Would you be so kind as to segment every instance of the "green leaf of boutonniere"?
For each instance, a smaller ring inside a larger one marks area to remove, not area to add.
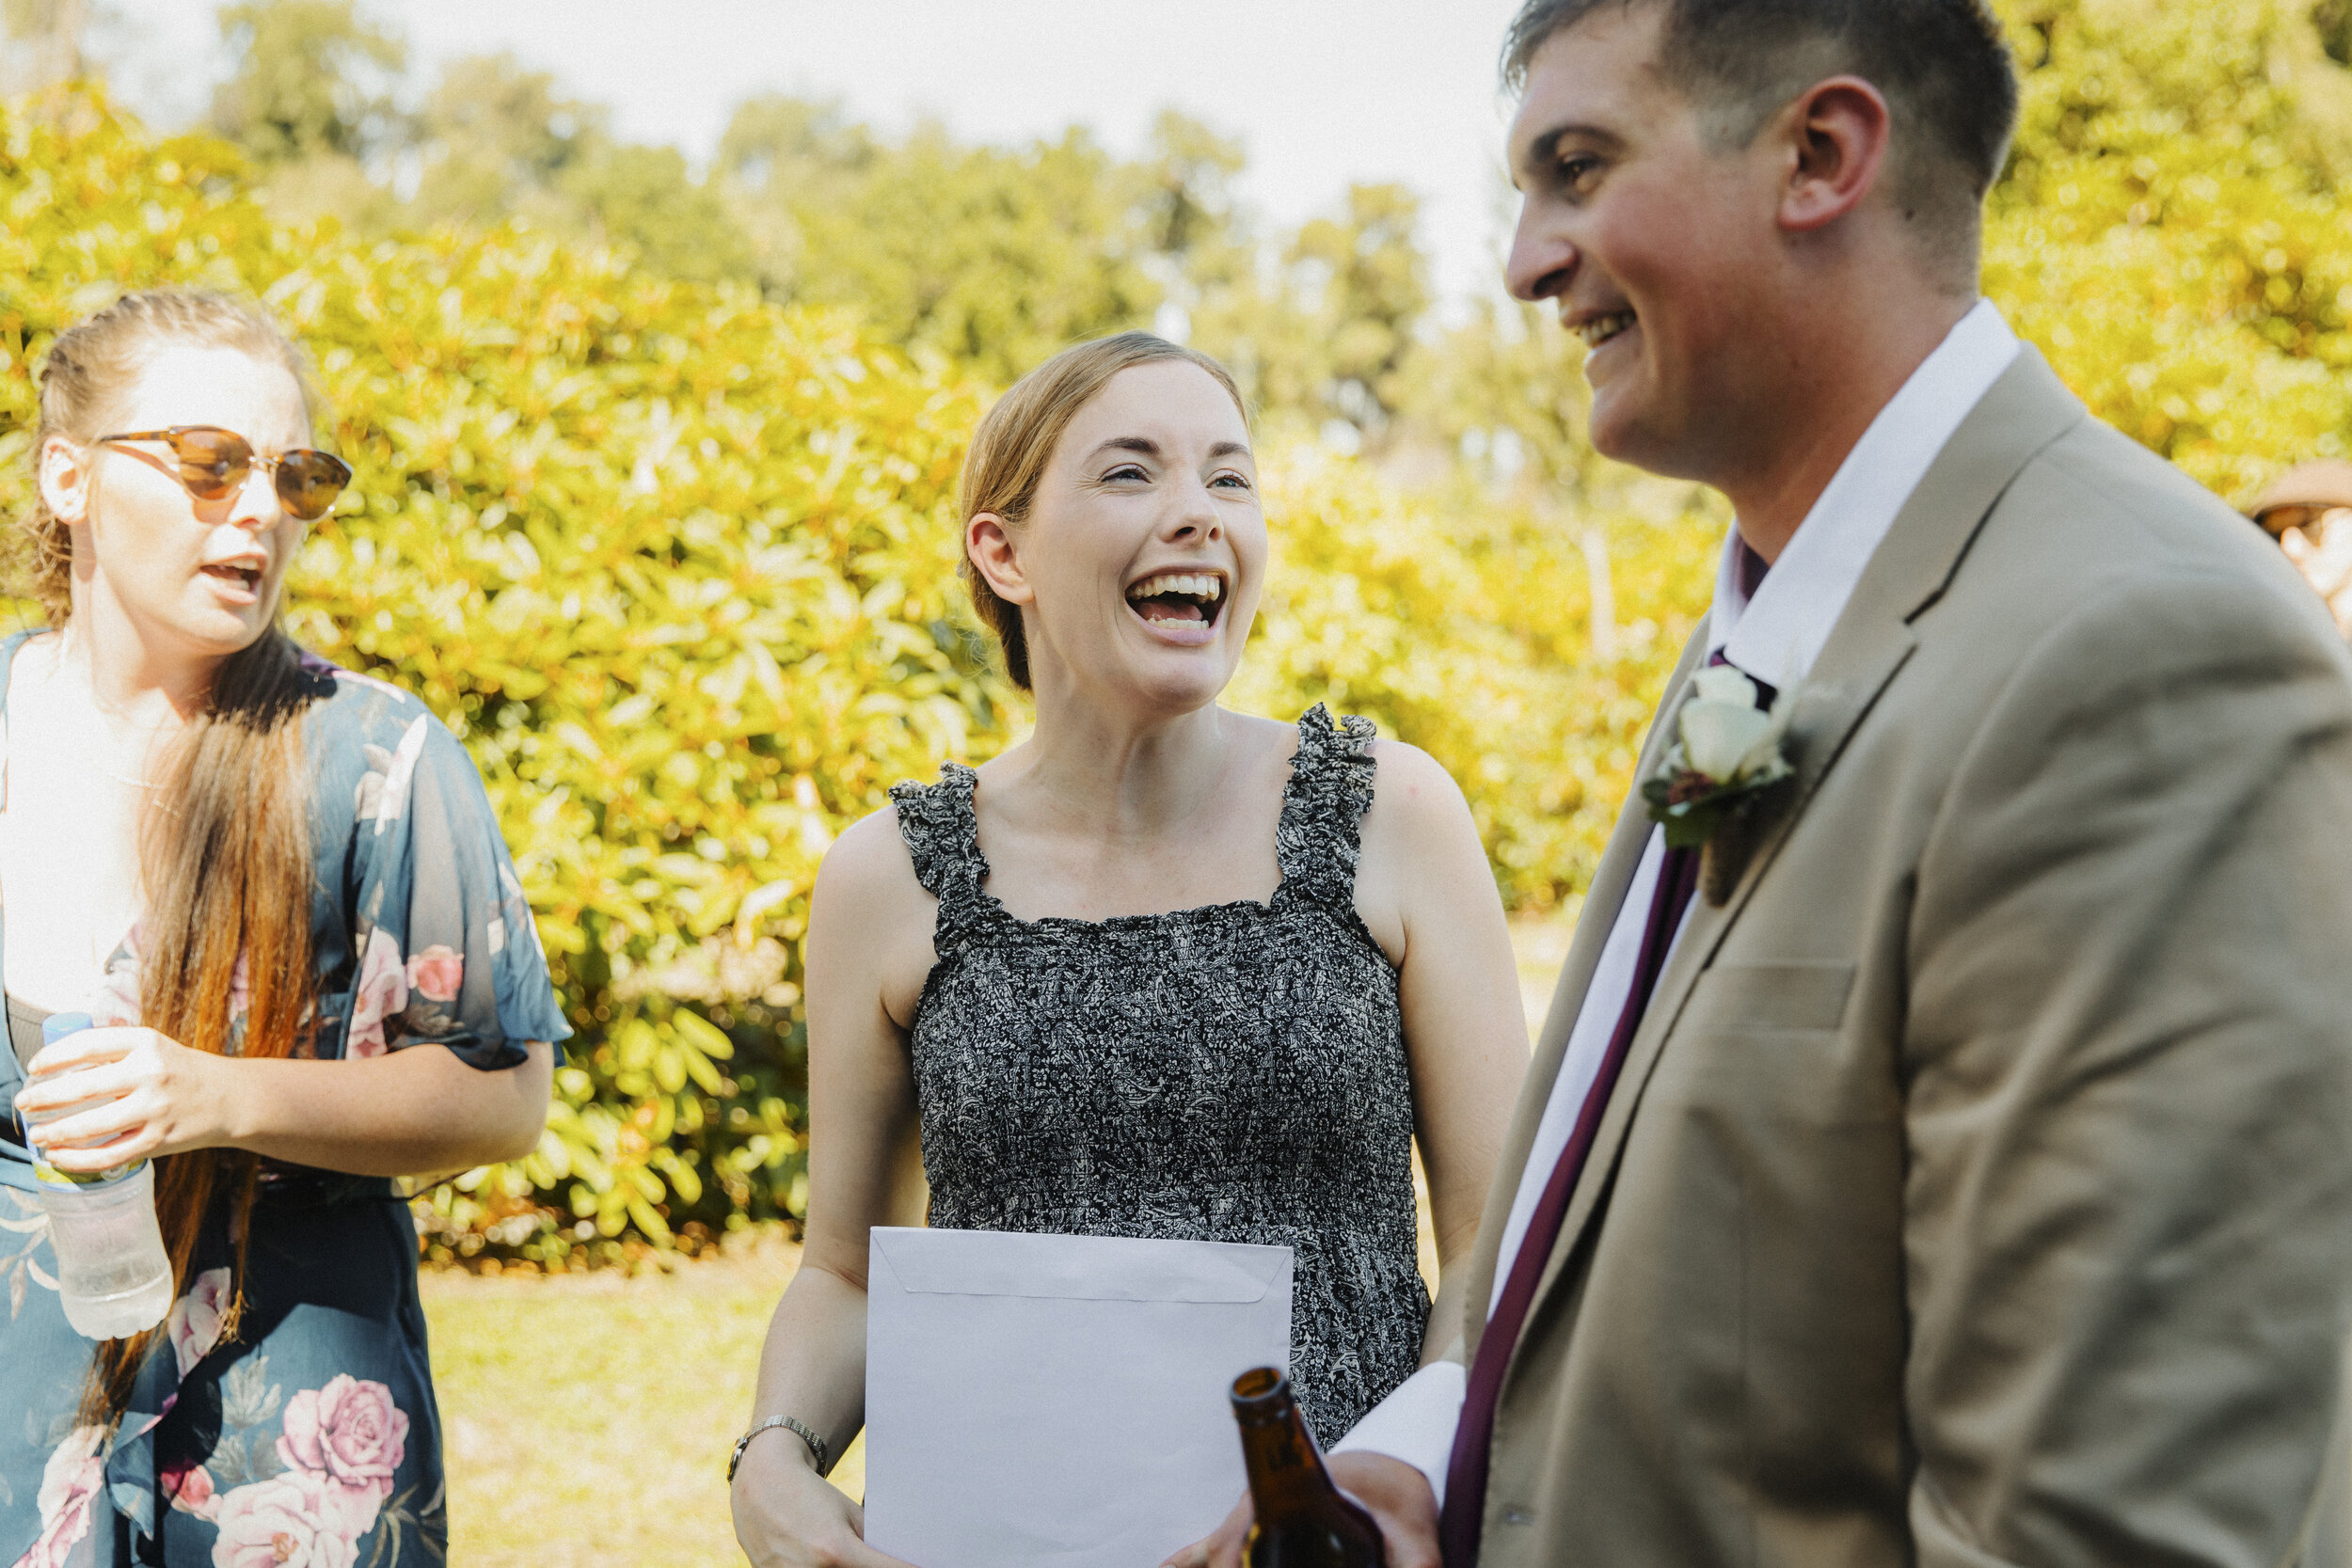
[[[1756,706],[1759,689],[1750,678],[1732,667],[1719,666],[1696,672],[1690,684],[1689,695],[1676,716],[1675,736],[1656,771],[1640,785],[1651,819],[1662,827],[1669,848],[1694,848],[1708,844],[1729,816],[1792,772],[1784,748],[1796,696],[1793,690],[1784,690],[1768,712]]]

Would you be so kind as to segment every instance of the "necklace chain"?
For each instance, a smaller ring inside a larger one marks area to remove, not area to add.
[[[147,790],[152,790],[160,787],[159,783],[145,779],[130,777],[101,766],[93,764],[97,770],[106,777],[121,784]]]
[[[118,783],[125,783],[135,790],[160,790],[161,785],[151,778],[131,778],[125,773],[117,773],[111,768],[98,768]]]

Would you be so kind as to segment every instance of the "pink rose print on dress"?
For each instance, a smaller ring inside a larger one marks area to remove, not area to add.
[[[395,1406],[387,1385],[339,1374],[320,1389],[296,1392],[287,1404],[277,1452],[292,1469],[318,1474],[333,1485],[329,1499],[348,1524],[354,1540],[371,1528],[404,1458],[409,1418]]]
[[[218,1344],[224,1316],[230,1301],[230,1271],[226,1267],[207,1271],[197,1277],[187,1291],[175,1302],[167,1322],[167,1333],[177,1358],[182,1379]]]
[[[215,1568],[355,1568],[357,1533],[348,1531],[335,1483],[317,1473],[294,1469],[271,1480],[235,1488],[216,1500],[215,1520],[219,1531],[212,1552]]]
[[[135,925],[112,956],[87,1008],[95,1027],[134,1027],[142,1023],[143,952],[143,927]],[[230,1037],[226,1049],[230,1055],[238,1053],[250,1006],[250,979],[246,956],[241,952],[232,970],[230,1001]]]
[[[407,974],[398,942],[379,926],[370,929],[363,952],[347,1041],[346,1057],[356,1059],[378,1056],[387,1053],[385,1023],[407,1006],[408,988]]]
[[[200,1465],[166,1468],[159,1477],[162,1488],[171,1500],[171,1506],[176,1510],[208,1519],[213,1518],[219,1513],[219,1500],[216,1497],[215,1482],[210,1471]]]
[[[443,1003],[454,1001],[461,985],[464,970],[464,957],[444,944],[435,943],[408,959],[405,974],[409,989],[430,1001]]]
[[[78,1428],[54,1451],[47,1462],[36,1500],[42,1532],[32,1547],[17,1561],[16,1568],[64,1568],[72,1549],[89,1530],[92,1503],[103,1483],[103,1462],[98,1453],[103,1429],[94,1425]]]

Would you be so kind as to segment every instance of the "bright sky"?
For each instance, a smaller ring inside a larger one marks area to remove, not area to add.
[[[1334,206],[1349,182],[1399,181],[1424,198],[1422,244],[1435,257],[1438,292],[1450,299],[1497,290],[1506,211],[1501,149],[1509,109],[1495,82],[1499,44],[1516,0],[362,0],[363,8],[408,37],[413,74],[428,81],[451,56],[504,50],[557,76],[570,94],[612,104],[622,135],[676,144],[698,161],[710,153],[733,106],[749,94],[772,90],[843,99],[856,115],[896,131],[928,112],[966,139],[1017,142],[1085,122],[1115,151],[1138,152],[1155,112],[1170,104],[1243,141],[1250,162],[1243,194],[1265,217],[1288,225]],[[161,122],[200,115],[213,83],[228,71],[208,5],[183,0],[103,0],[92,43],[124,96]]]

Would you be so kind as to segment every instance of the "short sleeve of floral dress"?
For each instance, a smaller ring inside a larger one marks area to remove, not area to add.
[[[295,1562],[340,1568],[414,1568],[445,1560],[446,1515],[440,1437],[418,1293],[414,1223],[389,1182],[264,1162],[246,1249],[242,1314],[229,1323],[234,1253],[220,1203],[201,1236],[187,1284],[139,1374],[126,1413],[110,1432],[77,1418],[93,1347],[64,1322],[30,1168],[20,1145],[0,1139],[0,1561],[29,1568],[141,1563],[240,1568]],[[529,1043],[567,1037],[531,914],[481,779],[464,747],[417,699],[390,685],[305,658],[320,693],[307,719],[314,863],[315,1054],[342,1059],[437,1044],[485,1072],[519,1065]],[[102,1022],[136,1022],[141,940],[135,929],[114,957],[92,1010]]]

